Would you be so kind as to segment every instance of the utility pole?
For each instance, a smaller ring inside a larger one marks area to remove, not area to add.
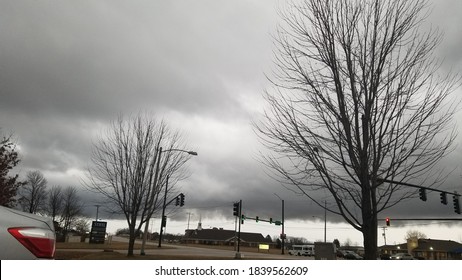
[[[386,227],[382,227],[383,232],[382,235],[384,238],[384,245],[387,245],[386,240],[386,232],[387,228]]]
[[[281,199],[282,203],[282,232],[281,245],[282,249],[281,254],[284,255],[285,243],[285,238],[286,238],[284,230],[285,221],[284,218],[284,201],[285,200]]]
[[[188,214],[188,219],[187,230],[189,230],[190,222],[190,218],[192,213],[190,212],[186,213]]]
[[[324,201],[324,243],[326,243],[326,232],[327,226],[326,228],[327,218],[327,203],[328,202]]]

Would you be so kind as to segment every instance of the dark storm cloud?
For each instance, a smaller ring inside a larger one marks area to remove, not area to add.
[[[232,114],[238,113],[239,109],[232,93],[224,85],[235,80],[246,83],[254,83],[255,78],[261,76],[261,61],[271,25],[259,19],[257,7],[242,2],[238,5],[218,4],[214,1],[208,1],[198,4],[191,1],[156,3],[150,1],[127,3],[117,1],[41,2],[21,2],[13,1],[3,3],[1,23],[2,49],[1,55],[2,63],[1,72],[3,91],[9,98],[2,103],[2,109],[27,111],[31,114],[47,111],[58,114],[89,115],[97,117],[102,114],[110,114],[115,111],[136,110],[142,104],[151,104],[156,107],[166,107],[185,112]]]
[[[460,71],[462,60],[462,53],[459,48],[462,44],[462,27],[460,23],[460,11],[462,11],[462,2],[457,0],[435,1],[437,0],[431,2],[431,13],[426,23],[434,28],[438,28],[443,33],[444,37],[437,52],[438,57],[444,60],[447,70]]]

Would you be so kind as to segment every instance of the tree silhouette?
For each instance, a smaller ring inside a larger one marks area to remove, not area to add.
[[[18,165],[20,161],[18,151],[17,153],[16,145],[13,141],[11,136],[3,137],[0,141],[0,205],[4,206],[11,207],[15,206],[16,201],[15,197],[17,193],[18,188],[24,184],[18,180],[18,174],[10,175],[11,170]]]
[[[440,62],[432,56],[442,37],[437,31],[419,29],[426,16],[427,1],[415,0],[380,1],[376,0],[306,0],[298,4],[290,4],[288,9],[281,11],[282,22],[275,37],[275,71],[269,77],[274,87],[268,90],[265,96],[269,106],[264,115],[264,120],[255,125],[263,143],[273,152],[263,157],[265,162],[275,173],[278,179],[324,208],[324,198],[319,194],[328,195],[327,210],[338,215],[363,234],[366,259],[377,259],[377,214],[414,195],[416,190],[392,184],[380,185],[379,178],[405,182],[431,178],[433,168],[450,150],[456,134],[451,122],[457,103],[450,99],[450,95],[459,84],[457,75],[439,73]]]

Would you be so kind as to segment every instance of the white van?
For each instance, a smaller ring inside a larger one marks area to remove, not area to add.
[[[304,256],[314,256],[315,252],[314,248],[314,244],[310,244],[308,245],[292,245],[292,249],[289,250],[289,254],[291,255]]]

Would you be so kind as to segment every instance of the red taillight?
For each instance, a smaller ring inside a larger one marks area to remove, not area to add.
[[[20,243],[30,251],[38,258],[54,258],[55,248],[55,235],[53,231],[45,229],[40,228],[28,227],[21,227],[17,228],[8,228],[9,233],[15,237]]]

